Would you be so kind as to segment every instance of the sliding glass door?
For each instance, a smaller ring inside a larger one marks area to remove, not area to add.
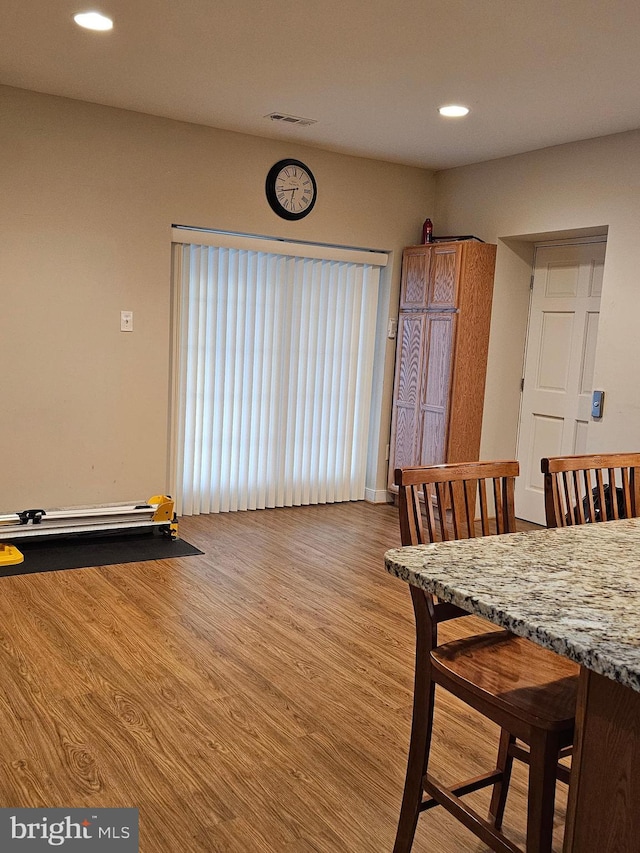
[[[257,239],[244,248],[183,242],[174,244],[175,330],[175,368],[174,478],[178,513],[185,515],[354,500],[364,498],[366,461],[380,267],[386,255],[310,248],[329,257],[308,257],[300,245],[275,244],[279,252],[261,250],[266,245]],[[222,234],[210,242],[225,242]]]

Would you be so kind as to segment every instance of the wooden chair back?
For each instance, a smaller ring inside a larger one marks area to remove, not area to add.
[[[515,478],[519,472],[518,461],[481,461],[430,466],[398,468],[395,472],[395,483],[399,489],[399,504],[401,539],[403,545],[413,545],[501,533],[515,532],[514,494]]]
[[[640,453],[612,453],[606,454],[563,456],[544,458],[540,461],[544,478],[545,508],[547,527],[560,527],[640,516]]]

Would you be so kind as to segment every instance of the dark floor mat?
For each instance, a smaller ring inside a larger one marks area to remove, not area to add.
[[[198,555],[204,553],[182,539],[171,540],[153,531],[97,535],[91,534],[77,534],[72,536],[40,538],[29,540],[16,540],[12,542],[24,555],[24,562],[16,565],[0,567],[0,577],[30,573],[103,566],[125,563]]]

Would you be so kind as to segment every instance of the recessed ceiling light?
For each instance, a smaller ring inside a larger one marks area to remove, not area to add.
[[[469,108],[459,105],[448,105],[439,108],[439,113],[444,116],[449,117],[461,117],[466,116],[469,112]]]
[[[82,13],[79,13],[74,16],[74,21],[80,26],[91,30],[104,31],[111,30],[113,27],[113,21],[109,18],[97,12],[86,12]]]

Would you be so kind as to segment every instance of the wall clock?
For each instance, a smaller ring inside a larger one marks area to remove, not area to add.
[[[315,179],[309,168],[303,163],[294,159],[284,159],[274,164],[267,175],[265,187],[267,199],[272,209],[281,217],[288,220],[298,220],[308,215],[314,207],[317,196],[317,187]]]

